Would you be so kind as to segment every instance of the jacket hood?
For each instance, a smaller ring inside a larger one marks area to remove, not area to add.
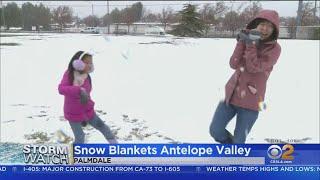
[[[257,27],[257,26],[261,21],[262,20],[267,20],[271,22],[274,26],[274,31],[272,35],[271,36],[271,40],[277,40],[279,35],[279,22],[280,24],[279,16],[277,12],[273,10],[263,10],[258,13],[258,14],[254,19],[249,22],[246,28],[249,29],[253,29]]]

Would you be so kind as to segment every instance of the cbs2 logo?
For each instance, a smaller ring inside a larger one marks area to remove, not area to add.
[[[284,160],[292,160],[295,158],[292,155],[293,151],[294,153],[294,148],[293,146],[289,144],[285,144],[282,148],[280,146],[276,145],[271,145],[268,149],[268,156],[272,159],[278,159],[280,158]]]

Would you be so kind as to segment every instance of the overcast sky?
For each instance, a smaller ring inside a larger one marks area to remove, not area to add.
[[[29,1],[34,4],[38,4],[42,3],[52,9],[60,5],[68,5],[72,7],[75,15],[77,15],[81,18],[92,14],[92,6],[93,4],[93,14],[99,17],[103,16],[107,11],[107,1]],[[214,4],[217,1],[141,1],[144,6],[147,10],[151,10],[153,12],[160,12],[164,8],[170,6],[173,10],[178,11],[182,9],[183,4],[188,3],[203,5],[204,4],[210,3]],[[296,16],[298,5],[298,1],[261,1],[262,9],[272,9],[278,11],[280,16]],[[134,3],[140,1],[109,1],[110,12],[116,7],[120,9],[124,8]],[[245,3],[245,6],[249,5],[251,1],[225,1],[226,5],[230,6],[237,7],[241,4]],[[16,1],[17,4],[20,5],[27,1]],[[13,1],[3,1],[3,4],[6,4]],[[318,0],[317,7],[320,7],[320,2]]]

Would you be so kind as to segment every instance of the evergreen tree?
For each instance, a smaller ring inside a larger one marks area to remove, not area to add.
[[[2,7],[0,7],[0,26],[4,26],[5,22],[4,21],[4,11]]]
[[[37,25],[43,26],[44,29],[47,30],[50,28],[51,19],[51,15],[52,16],[49,8],[44,6],[41,2],[39,6],[36,6],[37,14],[36,12],[37,16]]]
[[[179,12],[181,18],[178,25],[173,29],[171,33],[175,35],[181,36],[194,37],[200,37],[202,36],[206,26],[202,19],[201,21],[200,14],[196,12],[196,6],[189,4],[185,4],[183,10]]]
[[[21,10],[22,8],[22,13],[23,17],[22,15],[23,28],[26,30],[31,30],[31,27],[36,25],[36,16],[35,9],[34,5],[29,2],[23,4]]]
[[[5,8],[1,10],[4,10],[4,17],[7,28],[8,30],[11,27],[21,27],[22,25],[22,21],[21,10],[17,5],[17,4],[13,2],[11,3],[7,4]]]

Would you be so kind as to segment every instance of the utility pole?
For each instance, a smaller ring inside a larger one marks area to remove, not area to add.
[[[91,19],[92,23],[91,21],[91,26],[94,27],[94,11],[93,7],[94,8],[92,3],[92,18]]]
[[[92,3],[92,16],[94,16],[94,5]]]
[[[297,31],[299,26],[301,26],[301,20],[302,12],[303,0],[299,0],[298,9],[296,21],[295,36],[294,38],[298,37],[297,36]]]
[[[314,18],[316,21],[316,17],[317,7],[317,0],[315,0],[314,14]]]
[[[108,34],[110,34],[110,21],[111,17],[110,19],[109,6],[109,0],[107,0],[107,15],[108,29]]]

